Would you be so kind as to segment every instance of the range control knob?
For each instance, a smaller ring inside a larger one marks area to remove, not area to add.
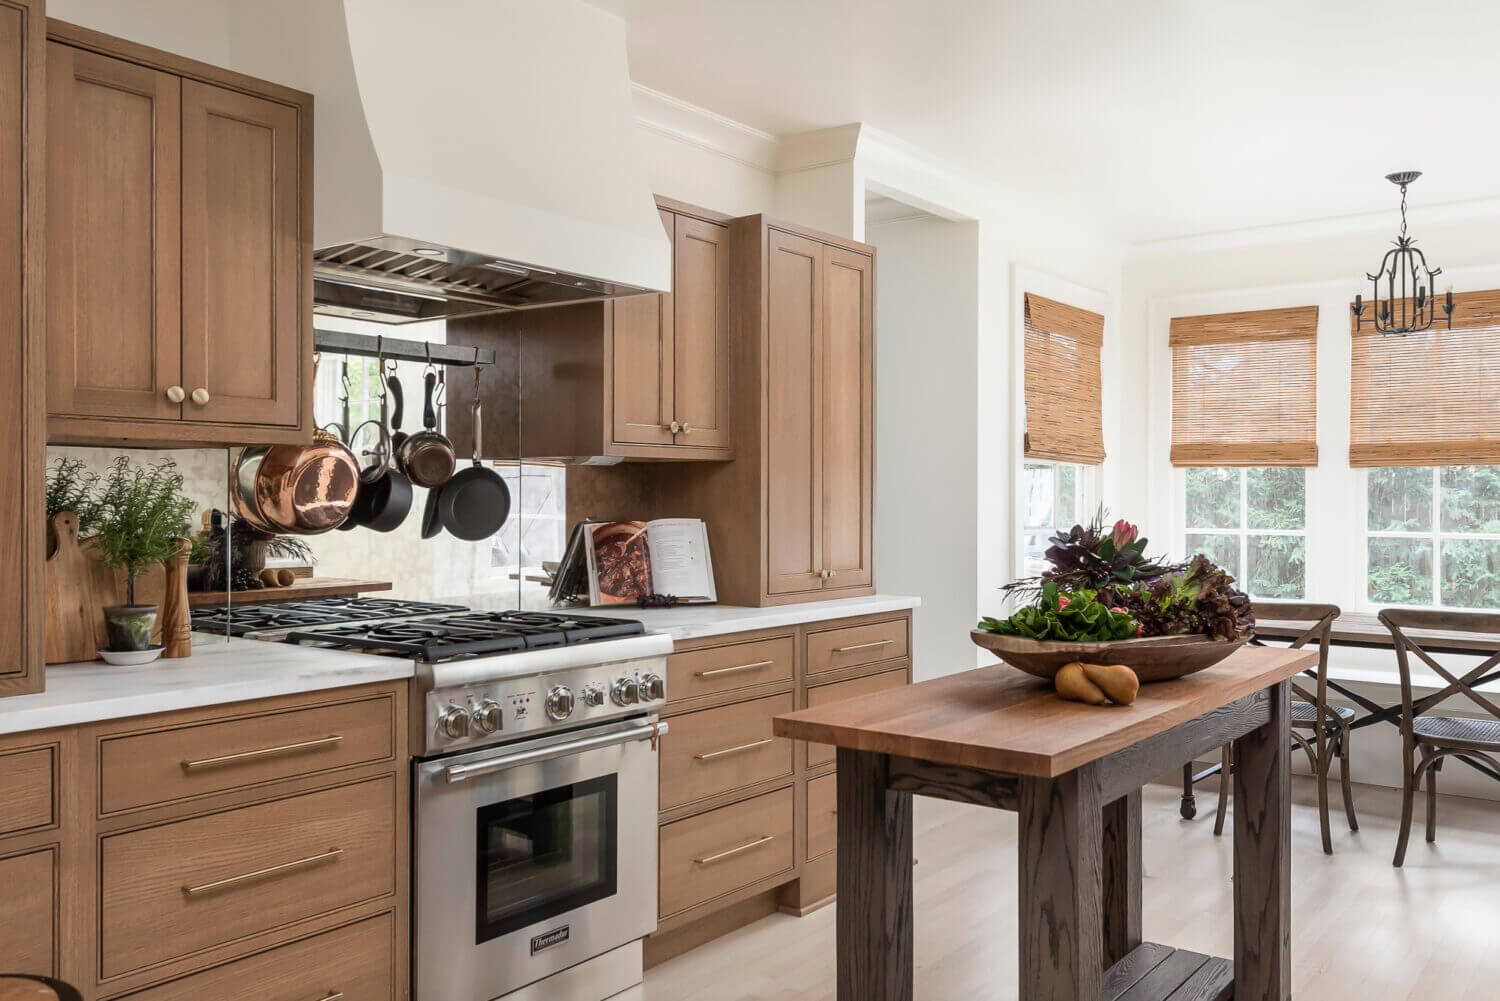
[[[548,716],[555,721],[560,721],[566,719],[572,714],[574,707],[574,697],[572,692],[567,686],[554,686],[548,693],[545,705]]]
[[[605,695],[601,686],[590,683],[583,688],[581,695],[584,705],[591,707],[598,707],[604,704],[605,699]]]
[[[473,711],[471,719],[473,728],[482,734],[491,734],[501,731],[503,724],[503,714],[501,705],[497,701],[486,699]]]
[[[443,710],[438,719],[437,725],[440,732],[449,738],[458,739],[468,737],[470,730],[470,716],[468,712],[456,705],[449,705]]]
[[[637,704],[640,699],[640,691],[639,686],[635,679],[627,676],[617,679],[612,686],[611,697],[615,704],[621,706],[627,706]]]
[[[645,701],[659,701],[665,699],[665,682],[660,676],[653,674],[646,674],[640,682],[641,696]]]

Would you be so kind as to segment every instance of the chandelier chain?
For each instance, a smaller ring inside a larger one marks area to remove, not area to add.
[[[1404,183],[1400,185],[1401,197],[1400,209],[1401,217],[1401,224],[1400,235],[1403,240],[1407,237],[1407,184]]]

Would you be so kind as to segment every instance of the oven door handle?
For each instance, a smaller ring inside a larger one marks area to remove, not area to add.
[[[661,721],[646,724],[627,730],[591,737],[587,737],[531,751],[524,751],[470,764],[458,764],[447,766],[444,770],[445,781],[450,784],[521,766],[539,763],[574,754],[642,740],[655,740],[669,731],[668,722]]]

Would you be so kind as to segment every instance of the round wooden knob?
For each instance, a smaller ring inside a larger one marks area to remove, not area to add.
[[[194,403],[200,406],[206,405],[210,400],[210,394],[205,388],[199,387],[192,391],[191,397]]]
[[[174,404],[180,404],[185,399],[186,395],[184,389],[180,386],[174,385],[167,388],[165,394],[168,400]]]
[[[680,433],[685,434],[683,435],[689,434],[692,430],[688,424],[684,422],[680,427]]]

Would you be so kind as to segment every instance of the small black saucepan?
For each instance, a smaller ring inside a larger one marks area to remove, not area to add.
[[[412,483],[403,472],[391,462],[380,476],[367,483],[361,483],[355,506],[349,518],[362,526],[381,532],[391,532],[403,523],[410,511],[413,499]],[[392,418],[393,425],[399,423],[401,400],[399,389],[392,386],[397,408]]]
[[[457,538],[467,541],[479,541],[495,535],[504,524],[510,512],[511,499],[506,481],[493,469],[482,465],[480,460],[481,420],[479,396],[476,391],[471,407],[474,443],[471,467],[458,471],[438,490],[429,496],[428,511],[424,513],[423,535],[427,538],[428,520],[434,508],[442,527]]]

